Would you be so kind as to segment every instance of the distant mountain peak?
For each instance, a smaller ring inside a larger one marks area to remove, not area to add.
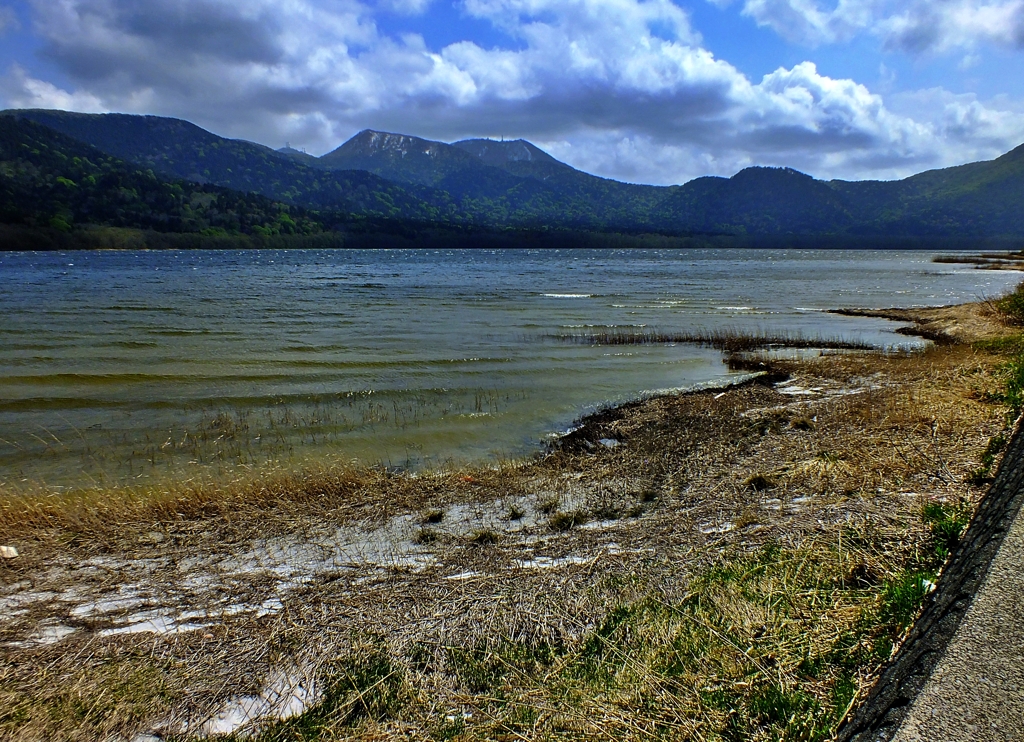
[[[384,153],[405,157],[410,154],[421,154],[436,158],[447,145],[413,136],[367,129],[360,132],[334,151],[352,154],[372,155]]]
[[[468,139],[452,143],[452,146],[471,153],[487,165],[502,167],[512,163],[535,163],[556,164],[565,167],[569,167],[526,140],[522,139],[510,140]]]

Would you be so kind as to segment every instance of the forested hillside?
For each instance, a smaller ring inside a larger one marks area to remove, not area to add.
[[[307,165],[293,157],[254,143],[218,137],[188,122],[160,117],[116,114],[95,115],[34,110],[7,112],[10,116],[34,121],[110,154],[172,178],[216,185],[242,192],[256,192],[273,199],[309,208],[380,217],[443,222],[458,220],[457,209],[444,193],[424,188],[407,188],[364,171],[328,171]]]
[[[356,219],[391,231],[412,224],[460,230],[563,230],[727,237],[750,241],[816,237],[845,245],[893,240],[1024,238],[1024,145],[993,161],[925,172],[900,181],[822,181],[788,168],[750,167],[729,178],[701,177],[679,186],[661,187],[629,184],[594,176],[572,168],[525,141],[466,140],[449,144],[398,134],[364,131],[320,159],[293,149],[273,150],[258,144],[221,138],[188,122],[151,116],[99,115],[33,110],[4,112],[0,119],[34,122],[68,137],[52,144],[57,152],[90,145],[106,155],[130,162],[156,182],[163,178],[201,194],[213,186],[232,189],[245,208],[204,207],[200,198],[186,210],[165,199],[152,198],[132,210],[102,211],[110,194],[87,196],[77,173],[60,171],[64,161],[48,160],[50,180],[61,177],[79,184],[78,194],[46,191],[38,209],[30,168],[20,164],[20,181],[7,180],[6,213],[34,208],[42,212],[57,199],[73,211],[89,200],[88,218],[123,219],[167,229],[217,228],[241,230],[280,229],[265,214],[256,193],[273,202],[308,210],[308,217],[329,229]],[[224,213],[253,213],[234,225]]]
[[[163,232],[188,232],[263,235],[322,233],[323,224],[303,209],[277,202],[254,193],[245,193],[183,181],[169,181],[31,121],[0,116],[0,222],[65,231],[84,224],[157,230]]]

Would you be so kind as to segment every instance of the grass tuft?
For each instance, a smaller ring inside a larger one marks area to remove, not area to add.
[[[922,519],[929,528],[932,536],[935,550],[936,561],[941,564],[948,556],[959,542],[968,525],[974,509],[967,500],[960,500],[954,503],[929,502],[922,508]]]
[[[1009,294],[999,299],[994,302],[997,309],[1003,316],[1005,322],[1013,326],[1024,326],[1024,281]]]
[[[493,530],[486,529],[476,531],[469,537],[468,542],[473,545],[480,546],[489,546],[497,544],[501,541],[501,535]]]
[[[577,526],[585,524],[590,519],[590,515],[586,511],[580,510],[574,510],[572,511],[561,511],[553,513],[548,520],[548,525],[551,530],[558,532],[563,532],[568,531]]]
[[[421,522],[425,525],[433,525],[440,524],[444,519],[445,514],[443,510],[435,509],[427,512],[424,515]]]
[[[419,545],[427,545],[432,544],[438,541],[439,535],[434,529],[422,528],[417,531],[413,539],[413,542]]]

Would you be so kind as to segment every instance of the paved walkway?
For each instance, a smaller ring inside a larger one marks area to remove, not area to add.
[[[994,559],[987,578],[975,597],[962,622],[894,737],[894,742],[946,741],[951,742],[1024,741],[1024,511],[1020,511]]]
[[[936,592],[901,649],[858,714],[841,731],[837,738],[843,742],[1024,742],[1024,507],[1024,433],[1019,420],[996,478],[958,548],[945,569]]]

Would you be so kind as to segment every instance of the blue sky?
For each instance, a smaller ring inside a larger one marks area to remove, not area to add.
[[[994,157],[1024,142],[1024,0],[435,0],[0,0],[0,105],[156,114],[188,119],[219,134],[281,147],[286,141],[317,154],[329,151],[362,128],[375,128],[448,141],[477,136],[527,138],[561,159],[589,172],[633,182],[678,183],[706,174],[729,175],[748,165],[787,165],[823,178],[897,178],[926,169]]]

